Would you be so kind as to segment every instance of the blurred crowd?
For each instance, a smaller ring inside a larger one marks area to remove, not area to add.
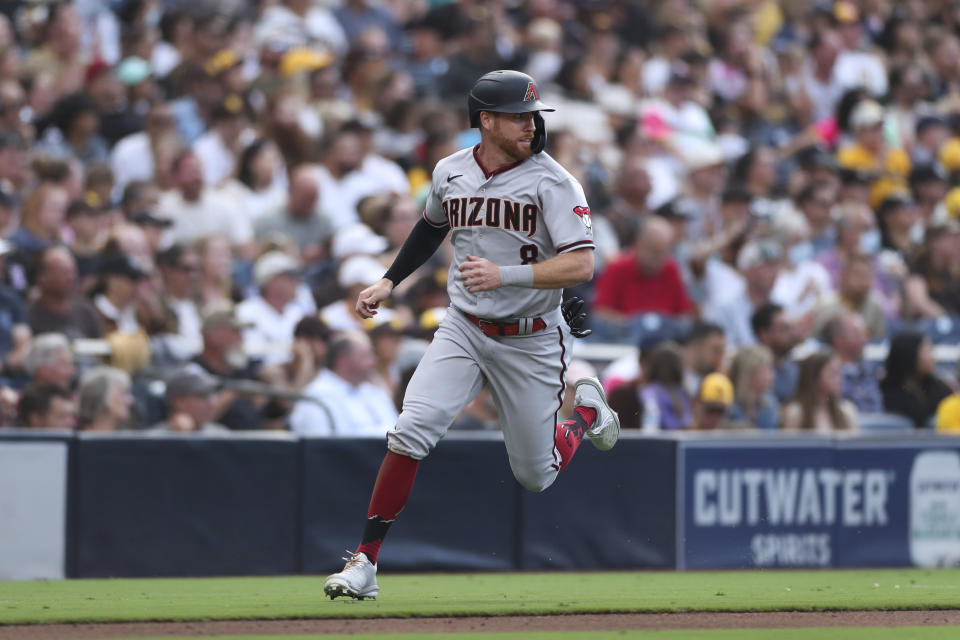
[[[593,342],[639,346],[639,352],[600,371],[626,427],[656,430],[738,427],[850,431],[896,413],[918,427],[960,428],[955,362],[936,362],[934,345],[960,343],[960,4],[945,1],[569,0],[81,0],[53,2],[14,0],[0,4],[0,399],[4,426],[204,432],[275,428],[315,434],[379,435],[394,424],[405,383],[449,305],[445,290],[450,254],[447,246],[395,291],[392,305],[367,322],[353,310],[358,292],[381,277],[420,215],[437,160],[480,141],[466,118],[466,94],[477,78],[493,68],[515,68],[535,76],[547,105],[548,151],[585,185],[599,257],[595,281],[568,292],[588,300]],[[466,429],[496,428],[496,410],[483,391],[454,425]],[[868,342],[887,346],[885,361],[864,357]],[[570,383],[601,363],[573,362]]]

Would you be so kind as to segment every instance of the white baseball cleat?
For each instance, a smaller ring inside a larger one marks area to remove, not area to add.
[[[377,566],[372,564],[364,553],[357,552],[348,558],[344,558],[346,565],[342,571],[328,576],[324,583],[324,592],[332,600],[339,596],[348,596],[361,601],[366,598],[376,599],[379,589],[376,579]]]
[[[617,413],[610,408],[600,381],[595,377],[585,377],[578,380],[575,384],[575,396],[574,405],[592,408],[596,411],[596,416],[593,426],[586,432],[592,443],[598,450],[606,451],[613,448],[617,441],[620,433],[620,423]]]

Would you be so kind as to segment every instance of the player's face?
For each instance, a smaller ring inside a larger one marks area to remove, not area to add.
[[[535,129],[533,113],[508,114],[504,113],[494,113],[490,130],[490,141],[502,150],[507,155],[517,161],[524,160],[532,155],[531,145],[535,134]]]

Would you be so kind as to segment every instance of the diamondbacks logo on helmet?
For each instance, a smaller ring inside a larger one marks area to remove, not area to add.
[[[525,95],[522,102],[527,102],[532,101],[540,99],[534,82],[530,81],[528,84]]]
[[[592,223],[590,209],[588,206],[574,206],[573,211],[581,220],[588,231],[592,234]]]

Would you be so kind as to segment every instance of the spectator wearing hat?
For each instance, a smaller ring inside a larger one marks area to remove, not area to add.
[[[151,432],[199,433],[205,435],[213,435],[230,433],[226,427],[213,421],[213,417],[216,399],[215,395],[219,388],[218,382],[198,365],[189,363],[172,371],[166,378],[167,419],[151,428]]]
[[[259,45],[280,40],[289,46],[309,46],[328,50],[339,56],[347,52],[348,41],[339,22],[327,6],[313,4],[302,0],[285,0],[267,7],[262,13],[254,31],[254,41]]]
[[[882,249],[893,252],[906,262],[912,260],[917,249],[917,238],[914,229],[918,221],[917,211],[913,201],[905,191],[898,191],[891,194],[884,199],[877,209],[877,221],[881,236],[881,245]]]
[[[936,431],[953,434],[960,432],[960,392],[955,392],[943,399],[937,407],[936,418]]]
[[[728,428],[731,408],[734,400],[734,388],[729,378],[721,373],[711,373],[703,379],[693,402],[693,421],[690,428],[696,430],[711,430]]]
[[[106,230],[103,217],[106,212],[103,208],[91,206],[87,201],[82,199],[71,202],[66,211],[66,224],[69,230],[70,239],[69,243],[70,249],[76,260],[78,274],[82,282],[86,285],[92,284],[97,274],[99,254],[103,247],[106,237]],[[81,290],[85,290],[89,287],[81,285]]]
[[[162,141],[177,136],[173,112],[170,103],[163,101],[156,101],[149,109],[145,117],[143,130],[125,136],[114,145],[110,155],[110,165],[115,177],[115,189],[122,194],[127,184],[135,180],[150,181],[155,178],[156,156]]]
[[[885,117],[884,108],[878,103],[867,98],[857,103],[850,114],[849,125],[854,137],[854,142],[841,148],[837,155],[839,167],[873,173],[874,178],[870,188],[870,204],[875,207],[882,202],[884,197],[896,189],[904,189],[911,167],[910,157],[903,149],[890,148],[885,140],[883,128]]]
[[[102,256],[99,267],[99,281],[94,294],[93,302],[106,333],[134,334],[142,330],[136,311],[137,303],[137,284],[149,275],[142,269],[127,255],[120,253],[113,253]]]
[[[253,235],[252,224],[242,216],[236,216],[230,205],[230,201],[204,183],[203,164],[195,152],[188,150],[180,153],[171,165],[174,188],[164,193],[160,198],[157,208],[157,216],[173,220],[172,235],[176,242],[189,244],[202,237],[222,234],[228,236],[235,251],[242,255],[249,254]]]
[[[191,145],[206,131],[206,118],[224,97],[223,86],[205,70],[205,65],[189,59],[179,66],[170,76],[170,81],[178,83],[182,89],[182,94],[169,102],[175,130],[184,144]]]
[[[408,24],[405,29],[410,45],[409,56],[403,67],[412,78],[416,95],[426,98],[436,98],[439,79],[444,75],[448,67],[448,61],[445,55],[444,40],[445,34],[434,13],[429,12]],[[540,79],[538,74],[532,74]]]
[[[689,64],[679,59],[672,64],[662,94],[658,97],[642,101],[639,107],[641,120],[654,116],[664,124],[670,132],[674,133],[677,137],[675,142],[678,148],[684,148],[691,144],[701,143],[706,140],[712,140],[715,134],[710,118],[705,109],[691,97],[696,86],[696,82]]]
[[[34,429],[44,429],[73,430],[76,425],[75,404],[69,391],[53,383],[35,383],[23,390],[18,403],[18,426]]]
[[[780,406],[773,392],[773,385],[775,378],[772,353],[763,345],[749,345],[740,348],[734,356],[730,369],[730,378],[733,382],[734,400],[729,409],[728,418],[731,422],[738,423],[749,428],[766,429],[777,429],[780,425]]]
[[[360,292],[364,289],[380,280],[385,272],[384,266],[374,258],[368,255],[355,255],[343,261],[338,271],[337,282],[344,294],[341,299],[322,308],[319,315],[332,331],[349,330],[363,329],[363,319],[356,313],[355,302]]]
[[[331,342],[328,358],[328,366],[302,392],[317,401],[302,400],[296,403],[290,417],[290,429],[301,434],[330,436],[381,437],[395,425],[398,414],[391,398],[384,390],[370,382],[376,366],[376,358],[369,338],[361,332],[346,332]]]
[[[210,128],[194,142],[193,149],[202,164],[204,181],[207,186],[219,186],[234,173],[237,159],[242,149],[254,140],[254,133],[250,130],[244,101],[240,96],[230,93],[213,111],[210,118]]]
[[[77,428],[86,431],[111,432],[130,427],[133,419],[132,409],[134,400],[131,391],[131,379],[127,373],[112,367],[100,366],[86,372],[81,379],[77,395]]]
[[[956,435],[960,430],[960,393],[954,393],[943,400],[938,407],[936,415],[936,429],[938,432]]]
[[[315,171],[309,165],[302,165],[292,170],[285,204],[254,220],[254,232],[257,237],[263,237],[269,234],[278,233],[297,245],[303,262],[310,262],[326,257],[326,245],[333,232],[333,226],[326,215],[317,211],[317,204],[319,200],[319,190]]]
[[[688,212],[689,222],[687,227],[688,239],[694,242],[700,242],[720,232],[722,227],[722,221],[720,211],[721,197],[727,173],[725,159],[719,146],[712,142],[700,140],[684,147],[681,156],[687,176],[684,194],[680,196],[677,206]]]
[[[833,15],[843,47],[837,58],[833,72],[836,83],[844,90],[863,87],[877,98],[885,96],[888,91],[888,81],[887,72],[882,59],[875,53],[867,48],[863,32],[862,19],[858,5],[848,0],[839,0],[833,4]]]
[[[219,50],[204,61],[204,70],[217,84],[221,85],[227,94],[244,95],[250,87],[244,67],[244,58],[233,49],[228,47]]]
[[[97,59],[86,68],[86,89],[92,102],[96,108],[99,118],[99,133],[111,147],[124,137],[142,129],[143,125],[143,112],[138,113],[127,99],[126,88],[116,72],[104,61]]]
[[[192,360],[209,374],[225,381],[266,383],[270,380],[270,373],[259,360],[251,358],[244,348],[243,331],[249,329],[250,325],[238,319],[232,309],[224,308],[209,311],[203,319],[202,332],[202,352]],[[229,382],[217,397],[212,414],[212,419],[232,430],[256,430],[265,429],[272,425],[272,421],[286,415],[289,409],[262,396],[231,390]]]
[[[78,278],[75,258],[67,248],[60,246],[49,248],[40,253],[36,262],[36,270],[34,274],[34,282],[37,294],[27,305],[27,321],[34,334],[49,333],[62,333],[71,339],[86,338],[97,338],[103,336],[103,325],[95,308],[79,291],[77,286]]]
[[[766,241],[748,242],[739,252],[736,265],[743,277],[744,286],[738,295],[706,305],[702,308],[702,316],[722,327],[727,337],[728,345],[733,348],[754,343],[756,339],[751,324],[751,318],[755,310],[765,303],[770,302],[770,295],[782,266],[783,253],[779,244]]]
[[[597,279],[595,287],[596,294],[593,305],[593,318],[596,329],[615,332],[629,328],[632,321],[645,313],[657,313],[671,317],[687,317],[693,312],[693,306],[687,294],[677,262],[670,254],[675,240],[670,224],[658,217],[652,216],[645,220],[638,234],[632,251],[625,253],[607,266]]]
[[[258,293],[240,303],[235,310],[239,320],[250,325],[244,332],[244,347],[249,355],[261,358],[267,364],[281,364],[289,361],[295,326],[307,312],[297,300],[298,287],[301,283],[300,264],[287,254],[280,251],[269,251],[258,258],[254,266],[253,275]]]
[[[883,402],[879,386],[880,370],[875,364],[864,359],[864,349],[868,340],[866,325],[858,314],[847,311],[839,312],[828,321],[823,331],[823,340],[836,354],[841,361],[842,389],[842,397],[852,402],[861,413],[883,413]]]

